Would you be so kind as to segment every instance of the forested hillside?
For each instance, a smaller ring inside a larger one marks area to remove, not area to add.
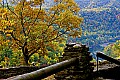
[[[82,16],[84,19],[84,21],[82,25],[83,35],[82,34],[81,38],[78,38],[72,41],[74,42],[76,40],[78,42],[82,42],[80,43],[86,44],[90,47],[90,51],[92,52],[96,51],[100,50],[98,51],[103,51],[104,47],[110,44],[115,42],[116,40],[120,40],[120,1],[118,0],[98,0],[94,1],[96,0],[91,0],[91,3],[90,0],[76,0],[77,4],[79,4],[81,9],[80,16]]]

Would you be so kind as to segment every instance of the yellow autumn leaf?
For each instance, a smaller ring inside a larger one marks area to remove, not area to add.
[[[11,34],[6,34],[7,37],[11,36]]]

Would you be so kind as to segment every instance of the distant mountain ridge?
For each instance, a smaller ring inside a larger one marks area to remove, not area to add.
[[[113,6],[120,7],[120,0],[75,0],[77,4],[78,4],[80,8],[96,8],[100,7],[104,8],[109,7],[115,5]]]

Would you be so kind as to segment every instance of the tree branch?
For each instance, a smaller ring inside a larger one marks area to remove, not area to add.
[[[47,25],[49,27],[44,31],[41,33],[44,34],[52,24],[53,20],[54,21],[58,19],[52,20],[55,16],[55,15],[57,12],[57,10],[56,10],[53,15],[50,22],[49,23],[51,24]]]
[[[60,34],[59,35],[59,31],[56,37],[50,40],[46,40],[45,42],[50,42],[57,39],[59,37],[60,37],[64,34],[66,34],[67,30],[66,31]]]
[[[12,13],[18,17],[16,13],[10,9],[8,4],[7,0],[6,1],[8,10],[12,12]]]
[[[22,42],[16,38],[13,34],[14,33],[10,33],[12,38],[16,41],[17,41],[22,44]],[[22,46],[21,45],[21,47],[22,47]]]
[[[64,32],[65,33],[59,34],[59,31],[57,35],[56,38],[53,38],[54,39],[48,40],[44,42],[48,42],[56,39],[64,34],[67,32],[67,30]],[[61,21],[68,17],[68,15],[65,16]],[[51,32],[53,32],[60,29],[60,27],[58,29],[56,29]],[[42,33],[43,34],[43,33]],[[44,36],[44,35],[43,35]]]
[[[23,17],[23,13],[22,13],[24,5],[24,0],[23,2],[22,11],[20,12],[21,20],[22,30],[24,34],[25,37],[26,35],[24,26]]]
[[[30,54],[29,57],[31,56],[38,51],[41,47],[39,45],[37,49],[31,49],[34,51],[30,53],[32,54]]]
[[[36,17],[31,25],[33,25],[36,21],[37,20],[40,13],[41,8],[42,10],[41,6],[42,8],[42,3],[40,3],[39,11],[38,12]],[[29,28],[28,35],[30,33],[30,29]]]

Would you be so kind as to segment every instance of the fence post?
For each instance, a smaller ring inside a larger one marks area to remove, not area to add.
[[[70,66],[72,67],[65,69],[64,71],[58,72],[56,75],[55,73],[55,78],[58,80],[92,80],[93,67],[92,66],[90,62],[92,59],[92,57],[90,55],[89,49],[86,45],[74,44],[66,44],[66,48],[64,49],[64,53],[62,58],[59,60],[62,61],[72,58],[77,57],[79,57],[79,62],[74,66]]]

